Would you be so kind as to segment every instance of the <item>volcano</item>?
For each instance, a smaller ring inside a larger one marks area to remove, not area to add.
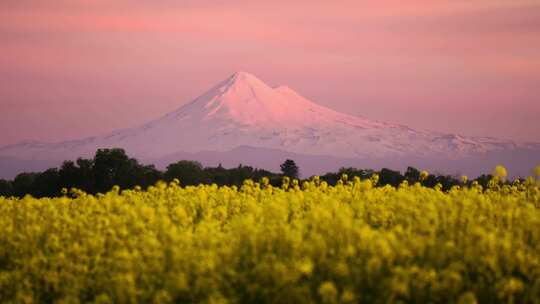
[[[5,147],[0,149],[0,157],[35,161],[52,160],[56,161],[92,156],[98,148],[124,148],[130,155],[142,160],[157,160],[181,153],[197,158],[198,154],[212,152],[216,155],[246,147],[304,155],[312,158],[316,156],[353,160],[372,160],[384,165],[385,161],[408,160],[442,160],[455,161],[483,157],[487,160],[489,155],[504,155],[512,160],[513,151],[518,151],[540,155],[540,143],[520,143],[488,137],[476,137],[420,130],[401,125],[371,120],[338,112],[310,101],[286,86],[271,87],[253,75],[245,72],[237,72],[191,102],[157,119],[133,128],[116,131],[108,135],[56,143],[26,142]],[[252,166],[259,166],[255,158]],[[529,162],[529,156],[524,156],[524,161]],[[530,167],[535,166],[532,156]]]

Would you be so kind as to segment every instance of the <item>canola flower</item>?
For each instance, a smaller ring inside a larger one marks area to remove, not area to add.
[[[503,180],[505,180],[508,175],[507,170],[504,166],[501,165],[497,165],[494,170],[492,174],[492,175],[498,179]]]
[[[378,176],[365,180],[343,176],[339,185],[331,186],[317,177],[302,183],[285,177],[282,187],[273,187],[265,178],[259,182],[248,180],[240,187],[221,187],[210,185],[181,187],[178,179],[169,184],[161,182],[143,192],[141,188],[121,191],[117,186],[109,193],[93,196],[75,189],[65,191],[66,197],[37,199],[28,196],[21,199],[0,197],[0,302],[17,303],[364,303],[540,303],[540,191],[535,182],[493,183],[488,190],[477,184],[453,188],[448,192],[405,183],[396,188],[388,186],[376,188]]]
[[[420,181],[425,181],[429,176],[429,175],[428,171],[424,171],[426,170],[422,171],[421,170],[420,175],[419,177]]]

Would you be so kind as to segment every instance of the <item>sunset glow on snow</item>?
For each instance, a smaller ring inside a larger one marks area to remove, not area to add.
[[[540,4],[537,0],[408,1],[320,1],[158,1],[26,1],[7,0],[0,2],[0,109],[2,113],[0,146],[28,139],[56,141],[104,133],[154,119],[190,101],[200,93],[237,70],[249,71],[271,85],[286,84],[309,99],[338,111],[411,126],[416,128],[473,135],[484,135],[521,140],[540,140]]]

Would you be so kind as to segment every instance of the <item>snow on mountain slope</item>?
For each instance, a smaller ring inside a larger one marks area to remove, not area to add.
[[[154,159],[181,151],[192,153],[200,151],[228,151],[240,146],[248,146],[281,150],[309,155],[326,155],[353,158],[377,158],[402,157],[407,155],[444,157],[453,159],[486,152],[518,148],[524,146],[513,142],[485,137],[469,137],[451,134],[414,130],[405,126],[374,121],[337,112],[312,102],[285,86],[272,88],[251,74],[239,71],[190,103],[158,119],[134,128],[116,131],[106,136],[56,143],[25,142],[0,149],[0,156],[28,159],[65,159],[92,155],[97,148],[116,147],[125,148],[130,155],[143,159]],[[539,144],[529,144],[533,148],[540,148]]]

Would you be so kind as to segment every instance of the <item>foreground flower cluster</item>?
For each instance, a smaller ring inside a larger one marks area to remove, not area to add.
[[[168,185],[161,183],[144,191],[138,189],[120,192],[116,189],[104,195],[92,196],[73,190],[74,198],[36,199],[29,197],[21,199],[0,198],[0,302],[27,303],[46,302],[143,303],[390,303],[394,302],[515,303],[540,303],[540,190],[532,181],[503,186],[495,181],[488,190],[477,186],[455,188],[448,192],[405,183],[398,188],[388,187],[375,188],[376,177],[370,180],[349,180],[345,177],[336,187],[329,186],[316,178],[309,182],[285,181],[282,188],[271,187],[265,179],[258,183],[247,180],[241,188],[210,185],[182,188],[176,181]]]

